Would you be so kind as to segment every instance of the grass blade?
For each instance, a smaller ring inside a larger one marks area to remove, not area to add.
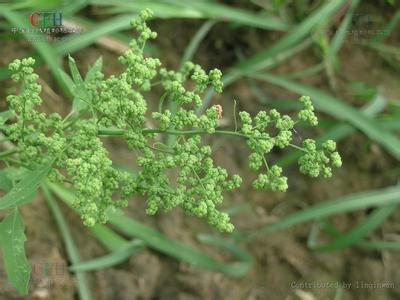
[[[131,28],[130,21],[136,18],[137,14],[131,14],[127,15],[122,15],[112,18],[94,26],[89,29],[83,33],[72,38],[60,44],[55,47],[55,52],[63,56],[67,54],[75,52],[81,49],[90,45],[99,38],[103,36],[114,32]]]
[[[113,252],[118,250],[126,246],[129,242],[126,240],[109,228],[103,225],[98,224],[90,228],[90,230],[101,244],[108,250]],[[53,191],[58,196],[65,202],[69,205],[70,203],[63,198],[62,194],[62,192],[60,196],[59,191],[53,189],[53,186],[49,186]]]
[[[42,185],[43,192],[47,203],[54,216],[56,222],[63,237],[66,248],[67,253],[70,260],[73,264],[79,263],[81,259],[79,252],[73,239],[69,228],[57,203],[49,189],[46,185]],[[84,272],[77,271],[76,273],[78,292],[81,300],[88,300],[92,299],[86,275]]]
[[[400,250],[400,241],[363,241],[359,243],[359,247],[360,246],[367,249],[380,250]]]
[[[333,57],[334,58],[340,49],[344,42],[349,28],[350,28],[353,15],[355,10],[359,4],[360,0],[352,0],[351,3],[349,10],[334,36],[331,41],[331,43],[329,51],[329,60],[333,63],[334,61]]]
[[[201,43],[208,33],[213,26],[215,25],[216,21],[210,20],[206,22],[205,22],[196,33],[191,40],[189,44],[186,48],[182,57],[181,64],[181,69],[185,62],[190,61],[194,58],[193,57]]]
[[[244,275],[249,269],[250,265],[248,261],[239,261],[231,263],[224,263],[217,261],[209,256],[200,251],[183,244],[177,241],[171,240],[159,232],[151,228],[146,226],[135,220],[120,214],[114,214],[109,215],[111,224],[126,235],[139,238],[145,242],[150,247],[164,253],[181,261],[184,261],[193,265],[207,269],[224,273],[236,277]]]
[[[62,2],[64,1],[60,0],[50,0],[52,1],[46,0],[23,0],[21,1],[17,1],[17,3],[12,3],[9,7],[9,8],[14,10],[19,9],[50,9],[58,7],[63,4]]]
[[[286,78],[293,79],[300,78],[304,78],[315,75],[322,71],[324,68],[324,66],[321,62],[310,67],[299,71],[292,72],[286,76],[288,77]]]
[[[311,31],[319,24],[325,22],[330,19],[330,16],[336,12],[346,1],[342,0],[336,1],[328,1],[298,25],[296,26],[275,44],[263,51],[250,58],[239,63],[235,68],[240,70],[255,71],[265,68],[265,62],[268,58],[273,57],[279,54],[279,52],[283,51],[297,44],[305,38],[309,36]]]
[[[384,38],[389,36],[391,33],[396,27],[400,20],[400,10],[398,10],[392,18],[386,25],[383,29],[383,30],[377,33],[371,38],[370,43],[372,44],[377,43],[384,39]]]
[[[276,223],[260,228],[257,232],[250,235],[247,239],[252,239],[262,235],[303,223],[312,220],[318,219],[336,214],[344,213],[367,208],[370,207],[378,207],[387,205],[400,203],[400,185],[391,187],[348,195],[323,203],[311,207],[285,217]]]
[[[157,231],[123,215],[121,211],[117,213],[109,213],[109,222],[122,232],[131,237],[138,238],[150,247],[178,259],[192,264],[201,267],[230,275],[236,277],[244,275],[251,268],[251,262],[242,250],[237,249],[235,245],[230,245],[226,242],[224,246],[222,241],[220,246],[226,249],[238,257],[241,260],[230,263],[224,263],[217,261],[211,257],[195,249],[173,240],[169,239]],[[48,184],[53,191],[70,205],[74,198],[74,194],[70,189],[53,184]],[[113,232],[105,226],[97,225],[93,228],[99,235],[105,232],[100,232],[103,228],[107,230],[105,234],[112,235]],[[115,239],[115,236],[111,236],[111,239]],[[113,248],[112,252],[119,248]]]
[[[90,230],[95,236],[102,245],[108,250],[113,252],[125,247],[129,244],[129,242],[109,228],[100,224],[98,224],[89,228]],[[69,206],[71,207],[74,199],[74,196],[72,192],[65,188],[61,188],[61,187],[55,184],[46,181],[46,185],[59,197]]]
[[[358,225],[347,233],[324,245],[316,245],[311,249],[319,251],[334,251],[348,247],[353,245],[357,245],[367,234],[371,232],[377,228],[394,212],[397,207],[397,204],[393,204],[381,207],[376,209],[364,220]]]
[[[119,0],[110,2],[105,0],[92,0],[91,3],[96,5],[109,6],[113,6],[113,8],[107,12],[112,13],[118,13],[130,11],[138,12],[139,11],[147,8],[152,10],[156,17],[167,18],[188,18],[192,19],[197,18],[205,18],[237,23],[253,27],[264,29],[284,31],[288,29],[289,26],[276,17],[270,16],[260,15],[251,11],[238,8],[211,1],[179,1],[175,0],[171,1],[160,0],[144,1],[129,1]]]
[[[204,243],[209,244],[227,251],[231,253],[242,260],[242,270],[241,272],[245,273],[249,270],[252,263],[252,259],[251,255],[247,252],[237,247],[236,245],[221,238],[216,237],[211,235],[203,234],[199,234],[197,237],[199,241],[200,241]]]
[[[357,109],[350,106],[332,96],[312,87],[288,80],[282,77],[270,74],[252,74],[248,73],[248,76],[269,82],[270,83],[280,86],[302,95],[307,95],[312,98],[317,110],[324,112],[340,120],[345,120],[366,134],[370,138],[383,146],[391,154],[398,159],[400,159],[400,140],[388,131],[379,127],[375,120],[360,113]]]
[[[75,272],[80,271],[92,271],[104,268],[113,266],[123,262],[130,257],[135,254],[139,251],[143,249],[145,244],[139,240],[133,240],[122,247],[107,255],[89,261],[81,262],[73,265],[68,269]]]
[[[341,0],[339,1],[330,1],[323,5],[308,17],[301,23],[286,34],[272,46],[249,58],[242,60],[231,69],[226,74],[223,78],[223,82],[225,87],[247,74],[263,69],[270,68],[294,55],[294,54],[303,50],[312,44],[312,40],[308,37],[313,29],[319,24],[326,21],[332,14],[340,8],[345,1]],[[203,112],[209,104],[214,93],[212,89],[208,89],[203,98],[203,103],[202,107],[198,109],[198,113]]]
[[[197,8],[208,17],[210,18],[233,22],[252,27],[271,30],[284,31],[290,27],[278,19],[274,17],[265,15],[260,16],[260,15],[253,13],[249,11],[222,4],[215,2],[211,2],[193,1],[189,4],[184,1],[174,1],[180,3],[184,3],[188,7],[195,7]]]
[[[200,251],[176,241],[168,239],[168,238],[159,232],[135,220],[125,216],[120,210],[118,213],[109,213],[109,222],[117,229],[128,236],[134,238],[138,238],[150,247],[177,259],[207,269],[227,274],[236,277],[244,275],[250,269],[250,262],[241,260],[230,263],[223,263],[216,260]],[[74,193],[70,190],[61,186],[53,184],[49,184],[49,187],[59,196],[69,204],[74,200]]]

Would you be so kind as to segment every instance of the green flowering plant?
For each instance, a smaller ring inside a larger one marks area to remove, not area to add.
[[[147,41],[157,38],[157,34],[148,27],[146,21],[153,15],[146,9],[131,23],[140,35],[130,42],[128,49],[118,60],[125,67],[121,73],[107,77],[101,71],[101,59],[97,61],[84,78],[80,75],[73,59],[68,58],[72,77],[63,74],[71,83],[71,92],[74,98],[72,111],[64,118],[56,113],[46,114],[37,109],[42,102],[38,75],[34,73],[33,66],[35,62],[33,58],[15,59],[8,67],[13,72],[12,80],[22,85],[18,94],[7,96],[7,102],[13,119],[0,123],[1,132],[16,146],[10,150],[0,153],[0,158],[9,165],[22,166],[29,170],[35,170],[46,165],[50,166],[47,176],[49,180],[73,186],[76,192],[74,207],[79,211],[84,224],[88,226],[107,222],[107,213],[109,209],[127,206],[129,199],[136,195],[144,196],[147,202],[147,213],[154,216],[159,210],[168,211],[178,206],[189,214],[202,218],[222,232],[231,232],[234,228],[227,214],[217,209],[223,200],[223,192],[239,188],[243,179],[238,175],[229,175],[226,169],[216,165],[211,155],[211,148],[202,141],[203,135],[229,135],[244,139],[251,152],[248,159],[250,168],[258,173],[252,185],[257,189],[285,192],[289,185],[280,165],[268,165],[267,156],[276,148],[282,149],[289,147],[300,149],[303,153],[298,162],[300,172],[315,177],[319,176],[332,177],[332,167],[340,167],[341,161],[334,141],[328,139],[319,149],[313,139],[305,139],[300,146],[293,144],[294,126],[303,121],[315,127],[318,123],[310,97],[302,96],[299,101],[304,105],[295,119],[276,110],[260,111],[253,117],[246,111],[239,112],[242,127],[231,130],[219,130],[219,123],[223,113],[220,105],[211,106],[200,116],[194,111],[202,105],[202,94],[210,87],[219,93],[223,92],[222,74],[217,68],[207,72],[200,66],[188,61],[177,72],[163,67],[159,59],[145,56],[143,50]],[[135,175],[115,168],[102,141],[108,136],[119,136],[136,155],[139,171]],[[145,94],[154,88],[162,89],[158,110],[149,114]],[[175,143],[169,146],[160,142],[159,135],[177,135]],[[166,108],[165,102],[176,103],[176,109],[170,110]],[[149,120],[157,126],[148,128]]]

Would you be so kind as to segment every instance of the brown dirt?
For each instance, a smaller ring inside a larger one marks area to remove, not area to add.
[[[104,300],[119,299],[183,299],[333,299],[337,290],[330,288],[300,289],[298,284],[303,282],[340,282],[351,283],[352,287],[344,290],[343,300],[358,299],[400,299],[399,253],[389,251],[367,251],[354,248],[332,253],[318,253],[307,248],[307,239],[312,225],[306,224],[265,236],[242,246],[254,257],[254,264],[250,272],[242,278],[236,279],[181,263],[157,252],[147,249],[119,266],[89,273],[94,299]],[[226,194],[225,207],[243,203],[249,204],[250,208],[234,216],[233,221],[240,232],[253,230],[301,208],[351,193],[395,184],[399,174],[398,163],[376,144],[370,142],[358,132],[338,144],[343,157],[344,165],[330,180],[313,180],[300,175],[294,166],[286,170],[290,181],[290,188],[287,194],[253,191],[249,186],[254,174],[247,170],[247,148],[230,138],[214,140],[216,161],[232,172],[238,169],[246,180],[241,191]],[[0,263],[0,299],[77,299],[73,275],[67,271],[68,261],[61,237],[53,219],[42,198],[38,197],[37,201],[22,209],[27,232],[27,253],[34,270],[30,296],[21,298],[11,289],[5,277],[3,267]],[[237,60],[237,53],[255,53],[277,38],[267,32],[243,28],[228,30],[224,24],[217,24],[194,58],[207,69],[215,66],[225,68]],[[337,94],[350,102],[351,98],[346,91],[346,83],[350,80],[359,80],[378,86],[385,96],[391,98],[399,96],[398,75],[374,53],[350,43],[343,50],[340,57],[341,65],[338,81],[340,88]],[[161,214],[151,218],[144,215],[144,200],[132,199],[128,212],[137,219],[163,232],[166,236],[205,250],[219,259],[226,259],[225,254],[196,242],[195,234],[199,232],[215,233],[213,229],[177,210],[167,214]],[[153,23],[161,38],[157,42],[158,49],[163,49],[162,57],[168,66],[176,67],[185,46],[201,23],[185,21],[158,21]],[[214,103],[223,104],[225,116],[232,116],[232,99],[238,99],[239,108],[254,112],[265,108],[249,89],[247,81],[243,80],[228,88],[224,94],[215,98]],[[90,259],[106,253],[70,210],[63,206],[83,259]],[[73,55],[86,66],[102,54],[105,62],[105,74],[111,74],[120,68],[115,63],[116,54],[97,47],[92,47]],[[318,61],[318,56],[312,50],[295,57],[277,68],[275,72],[284,74],[303,69]],[[358,212],[331,218],[340,231],[349,230],[369,212]],[[129,153],[118,140],[107,142],[112,157],[132,164]],[[1,49],[1,65],[14,58],[23,56],[26,52],[11,42]],[[294,98],[293,93],[270,85],[260,83],[259,87],[272,98],[279,99]],[[387,223],[374,234],[376,238],[383,238],[390,233],[399,233],[400,228],[396,221],[400,213],[396,213]],[[329,91],[327,77],[321,72],[320,75],[305,79],[303,82]],[[356,288],[357,283],[395,282],[395,289]],[[65,112],[68,105],[61,103],[50,93],[44,96],[51,103],[47,109],[56,108]],[[40,76],[49,72],[43,66],[39,70]],[[1,90],[2,99],[6,93],[6,88]],[[150,99],[157,99],[151,94]]]

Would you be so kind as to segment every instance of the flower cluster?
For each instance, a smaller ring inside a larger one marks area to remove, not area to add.
[[[122,193],[120,200],[113,200],[113,196],[120,187],[126,191],[126,187],[131,181],[127,173],[119,171],[113,168],[107,152],[98,136],[98,126],[94,120],[77,120],[67,127],[59,114],[55,113],[48,116],[37,111],[36,106],[40,105],[42,101],[39,95],[41,86],[36,83],[38,75],[34,73],[32,67],[35,61],[30,59],[16,60],[9,65],[9,69],[14,72],[12,76],[13,80],[23,82],[22,92],[18,95],[10,95],[7,99],[10,108],[16,116],[16,122],[8,127],[7,133],[12,141],[16,142],[19,149],[19,158],[22,165],[33,168],[53,160],[53,169],[49,175],[50,179],[61,182],[66,179],[60,170],[65,170],[69,181],[71,181],[76,191],[76,198],[73,205],[80,210],[84,224],[91,226],[97,223],[103,223],[107,221],[106,210],[110,207],[121,207],[127,205],[127,200],[132,194]]]
[[[254,188],[276,191],[285,191],[289,188],[281,167],[277,165],[269,166],[266,157],[275,148],[296,147],[305,153],[299,160],[300,172],[315,177],[321,174],[326,177],[332,176],[332,167],[340,167],[341,160],[333,141],[324,142],[321,149],[317,149],[315,142],[309,139],[305,140],[302,146],[292,145],[292,130],[300,120],[315,126],[318,121],[310,98],[302,96],[300,100],[304,106],[296,120],[275,110],[258,112],[253,119],[248,112],[239,112],[242,125],[240,131],[217,130],[222,113],[222,107],[218,105],[211,106],[201,115],[195,114],[195,109],[202,105],[202,96],[208,87],[222,93],[222,74],[217,68],[207,72],[198,65],[187,61],[179,71],[170,70],[162,66],[158,58],[146,57],[143,50],[147,41],[156,38],[157,34],[148,27],[146,21],[153,15],[146,9],[132,23],[140,35],[131,42],[128,50],[118,60],[126,68],[120,73],[107,77],[102,73],[100,60],[90,68],[84,80],[70,57],[74,102],[72,112],[64,119],[56,113],[47,115],[36,110],[42,101],[40,97],[41,87],[37,82],[38,77],[33,71],[34,59],[16,60],[9,65],[13,80],[23,83],[19,95],[10,95],[7,99],[10,109],[16,117],[14,123],[8,124],[6,133],[11,141],[16,143],[18,159],[13,162],[33,169],[46,162],[53,162],[50,179],[72,184],[76,192],[76,198],[73,204],[79,210],[85,226],[107,222],[107,209],[115,207],[125,207],[132,196],[141,195],[146,198],[148,214],[153,215],[161,210],[166,211],[179,207],[187,213],[203,219],[221,231],[230,232],[233,228],[228,215],[217,208],[223,202],[223,194],[240,186],[242,180],[239,175],[230,176],[224,168],[217,166],[211,157],[211,148],[202,143],[201,134],[225,134],[244,138],[251,151],[249,158],[249,167],[259,173],[253,184]],[[134,152],[139,168],[136,175],[118,170],[114,167],[101,138],[108,135],[120,135]],[[153,123],[158,127],[148,128],[148,106],[143,93],[157,87],[162,89],[158,111],[150,113]],[[178,137],[171,146],[162,144],[157,134],[173,134]],[[164,109],[163,103],[170,103],[173,109]]]
[[[23,82],[23,89],[19,95],[8,95],[7,100],[10,108],[17,114],[22,116],[15,123],[9,126],[9,135],[12,141],[23,140],[25,136],[34,132],[30,125],[31,122],[40,123],[44,120],[44,116],[35,110],[34,107],[41,104],[42,101],[39,95],[41,91],[41,86],[37,83],[38,75],[34,73],[32,67],[36,61],[32,58],[26,58],[22,60],[17,59],[9,64],[9,70],[13,72],[11,79],[16,82],[20,81]]]
[[[332,176],[332,167],[340,167],[342,164],[341,158],[339,154],[336,150],[336,143],[330,139],[322,144],[322,149],[318,150],[315,141],[311,139],[307,139],[303,142],[303,146],[306,152],[299,160],[300,171],[312,177],[317,177],[321,174],[326,178]]]
[[[223,200],[223,192],[227,190],[231,190],[240,186],[241,179],[238,175],[234,175],[229,179],[227,171],[221,167],[215,166],[213,160],[210,158],[211,150],[209,146],[201,146],[201,137],[197,135],[175,144],[171,152],[161,152],[156,153],[148,149],[144,151],[144,155],[138,159],[141,170],[136,178],[136,186],[139,193],[147,197],[148,208],[147,212],[152,215],[160,209],[167,211],[177,206],[181,206],[188,213],[207,220],[207,222],[222,231],[233,231],[233,226],[229,221],[229,216],[225,213],[218,211],[217,207]],[[168,173],[176,173],[176,179],[169,178]],[[175,185],[172,181],[176,181]]]
[[[98,223],[105,223],[107,220],[106,210],[110,207],[124,207],[128,204],[127,199],[130,195],[123,196],[118,200],[113,200],[113,196],[118,190],[122,186],[131,182],[129,174],[118,170],[112,167],[112,162],[108,157],[108,153],[100,140],[97,136],[98,132],[98,126],[91,120],[86,121],[78,121],[74,127],[74,132],[69,141],[68,146],[64,151],[63,160],[58,166],[66,169],[68,176],[71,180],[76,192],[76,197],[73,204],[80,212],[85,225],[92,226]]]
[[[298,100],[304,105],[304,109],[301,110],[298,114],[298,118],[303,121],[307,122],[312,126],[317,126],[318,124],[318,120],[314,112],[314,108],[310,97],[308,96],[303,96]]]
[[[11,141],[17,142],[17,146],[20,153],[21,159],[24,163],[33,168],[37,165],[46,162],[46,156],[42,155],[40,139],[36,139],[39,131],[46,131],[52,128],[54,135],[54,139],[51,145],[49,152],[53,151],[53,153],[59,151],[60,140],[64,137],[60,126],[61,120],[61,116],[55,113],[48,116],[36,110],[36,107],[42,103],[42,99],[40,97],[41,87],[37,82],[39,76],[34,73],[33,66],[35,62],[34,58],[26,58],[21,60],[17,59],[9,64],[9,68],[13,73],[11,77],[13,81],[22,83],[21,92],[17,95],[8,95],[7,100],[10,110],[17,116],[16,121],[8,126],[7,134]]]
[[[269,189],[272,191],[286,191],[288,187],[287,181],[286,177],[281,175],[282,171],[282,168],[276,165],[275,165],[270,168],[270,170],[269,168],[265,174],[259,174],[256,180],[254,180],[253,185],[256,189]]]
[[[265,156],[272,151],[274,147],[283,148],[290,144],[292,137],[292,132],[295,122],[287,115],[282,116],[279,112],[274,109],[268,112],[264,111],[260,111],[253,120],[248,112],[240,112],[239,115],[243,125],[240,131],[248,137],[247,143],[252,152],[249,157],[249,167],[254,170],[259,170],[264,164],[266,169],[266,173],[260,173],[255,181],[253,181],[253,187],[257,189],[266,189],[274,191],[286,191],[288,186],[286,177],[282,175],[282,169],[278,166],[269,167],[266,160]],[[265,131],[269,125],[273,125],[277,133],[274,137]]]
[[[293,120],[289,115],[282,115],[274,109],[268,112],[264,111],[259,111],[253,120],[248,112],[239,112],[242,123],[241,133],[245,134],[247,138],[247,143],[252,152],[249,157],[249,167],[254,170],[259,170],[264,164],[266,171],[260,174],[253,182],[253,188],[284,192],[288,189],[287,178],[282,173],[282,168],[276,165],[269,167],[265,156],[272,151],[274,147],[282,148],[289,147],[297,148],[306,153],[299,159],[300,171],[315,178],[321,174],[325,177],[332,177],[332,167],[341,167],[341,159],[339,154],[336,150],[336,143],[331,140],[326,141],[322,146],[322,150],[317,150],[315,141],[310,139],[305,140],[302,147],[291,144],[294,127],[299,121],[304,121],[313,126],[318,125],[318,120],[314,112],[314,108],[309,96],[303,96],[298,100],[305,106],[298,114],[298,120]],[[269,134],[273,129],[276,133],[273,137]],[[274,126],[266,132],[268,126]]]
[[[211,134],[214,133],[218,125],[218,121],[220,118],[220,113],[217,105],[207,109],[204,115],[197,116],[193,110],[188,110],[184,108],[179,107],[174,115],[168,109],[161,113],[159,112],[153,112],[152,115],[153,119],[159,122],[159,128],[165,130],[169,128],[182,129],[188,126],[192,128],[202,129]]]

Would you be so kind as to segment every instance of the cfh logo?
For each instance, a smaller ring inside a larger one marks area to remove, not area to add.
[[[32,26],[39,26],[43,27],[50,26],[58,26],[56,25],[62,26],[62,13],[60,12],[43,12],[35,11],[30,15],[29,19]]]

